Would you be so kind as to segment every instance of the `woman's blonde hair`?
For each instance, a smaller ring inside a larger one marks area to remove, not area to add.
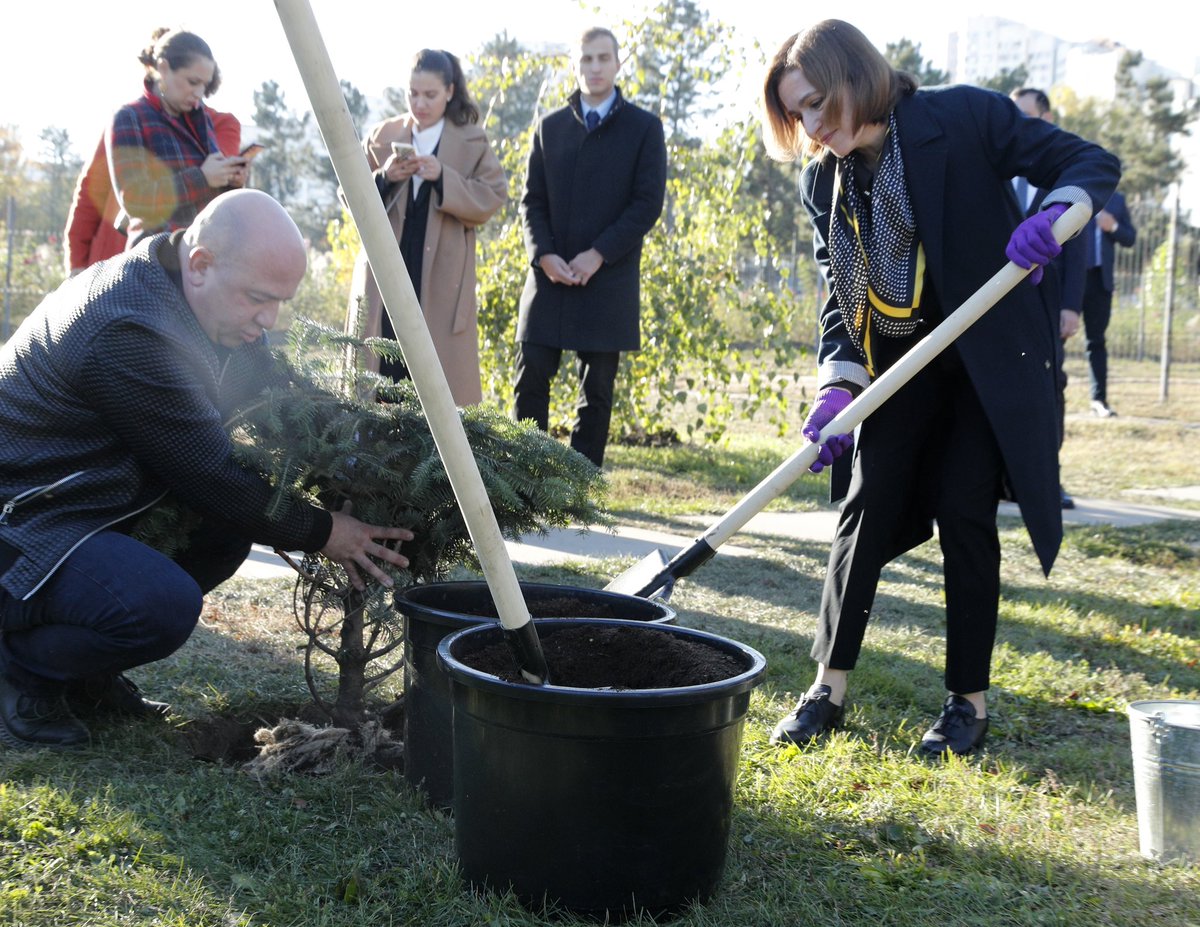
[[[779,84],[790,71],[799,70],[824,100],[822,118],[826,125],[840,125],[844,111],[849,110],[854,132],[866,124],[883,123],[900,97],[916,90],[916,80],[911,75],[895,70],[859,29],[843,21],[830,18],[788,38],[772,58],[764,83],[763,100],[764,141],[769,156],[779,161],[792,161],[804,154],[815,155],[824,150],[820,142],[807,136],[799,119],[789,112],[779,96]]]

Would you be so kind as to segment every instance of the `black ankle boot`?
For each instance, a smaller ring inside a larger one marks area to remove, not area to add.
[[[118,674],[79,679],[68,684],[66,695],[67,703],[73,713],[82,716],[100,716],[107,715],[134,718],[163,717],[170,713],[170,706],[166,703],[149,700],[143,697],[138,686],[125,676]]]
[[[0,740],[13,747],[73,747],[87,744],[91,738],[87,727],[72,714],[63,696],[40,696],[26,693],[15,687],[7,678],[0,676]]]

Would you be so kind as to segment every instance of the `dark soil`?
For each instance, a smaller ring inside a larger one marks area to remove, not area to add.
[[[281,707],[279,711],[247,719],[221,715],[211,715],[190,720],[179,728],[187,752],[197,760],[235,765],[239,766],[258,755],[259,749],[253,737],[260,728],[273,728],[284,718],[294,718],[318,725],[330,724],[327,718],[311,702]],[[375,714],[397,741],[401,740],[403,731],[403,707],[401,701],[381,708]]]
[[[743,660],[706,643],[654,628],[585,625],[578,627],[561,627],[540,635],[552,685],[574,688],[653,689],[700,685],[730,678],[746,670]],[[507,644],[501,642],[464,656],[462,663],[510,682],[523,682]]]
[[[189,721],[182,729],[182,734],[187,750],[193,758],[204,761],[232,764],[240,764],[249,760],[258,753],[253,734],[261,727],[270,726],[268,722],[258,719],[247,721],[217,715]]]

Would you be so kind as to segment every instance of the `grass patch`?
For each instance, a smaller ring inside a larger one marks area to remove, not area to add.
[[[802,444],[760,434],[732,435],[722,447],[702,447],[683,445],[654,448],[614,445],[606,452],[609,474],[609,509],[619,516],[648,516],[652,518],[718,512],[728,509]],[[828,497],[827,481],[812,477],[797,480],[772,504],[771,509],[811,510],[820,506]]]
[[[682,624],[740,639],[768,656],[768,678],[750,698],[726,872],[715,899],[672,922],[685,927],[791,927],[795,925],[1024,925],[1196,927],[1200,922],[1200,866],[1158,865],[1139,856],[1126,704],[1145,698],[1200,699],[1200,523],[1183,521],[1133,528],[1069,528],[1055,571],[1044,579],[1021,525],[1004,520],[1001,624],[990,701],[994,721],[985,754],[965,761],[928,764],[913,749],[942,702],[943,610],[940,551],[933,541],[886,566],[860,666],[853,675],[846,730],[809,750],[772,748],[766,736],[811,680],[810,648],[829,549],[819,542],[740,535],[749,556],[719,556],[679,583],[672,600]],[[176,655],[132,674],[146,691],[177,706],[172,720],[95,726],[92,746],[72,753],[0,751],[0,923],[32,927],[346,927],[581,924],[578,919],[527,912],[510,897],[472,894],[456,870],[452,819],[424,807],[397,773],[346,763],[331,776],[258,781],[227,764],[197,760],[190,751],[189,729],[219,718],[266,722],[307,702],[289,582],[234,580],[208,597],[202,626]],[[720,514],[791,451],[787,442],[747,433],[722,450],[612,448],[614,501],[626,520],[673,529],[686,514]],[[1129,423],[1122,393],[1113,394],[1122,419],[1079,423],[1063,454],[1096,427],[1106,460],[1070,463],[1074,474],[1101,473],[1106,493],[1144,485],[1153,475],[1130,462],[1167,459],[1198,430],[1184,422]],[[630,563],[614,561],[521,569],[523,579],[599,588]],[[805,476],[778,505],[793,508],[823,506],[826,481]]]
[[[1089,557],[1107,557],[1136,565],[1195,571],[1200,569],[1200,532],[1192,524],[1180,523],[1173,526],[1162,526],[1151,529],[1144,527],[1132,527],[1119,530],[1110,526],[1095,526],[1069,532],[1067,541]]]

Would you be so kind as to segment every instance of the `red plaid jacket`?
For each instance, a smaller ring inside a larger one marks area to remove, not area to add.
[[[200,167],[209,154],[218,152],[212,121],[203,107],[175,118],[166,112],[148,84],[142,97],[118,110],[105,137],[110,174],[121,208],[128,219],[127,233],[130,246],[146,234],[185,227],[222,189],[210,187]]]

